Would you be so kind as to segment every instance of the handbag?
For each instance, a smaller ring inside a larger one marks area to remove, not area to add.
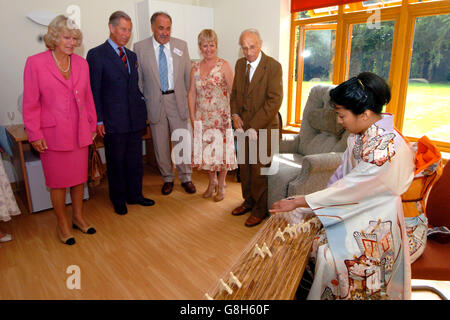
[[[95,142],[89,146],[89,164],[88,168],[89,184],[91,187],[98,186],[100,183],[104,173],[102,160],[101,159],[96,146]]]

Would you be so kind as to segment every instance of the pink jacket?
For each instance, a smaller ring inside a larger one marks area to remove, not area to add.
[[[74,149],[74,137],[69,115],[69,106],[74,94],[79,112],[79,122],[78,135],[79,147],[84,147],[92,144],[92,132],[96,132],[97,118],[90,84],[89,69],[86,60],[75,54],[71,54],[71,63],[73,82],[73,88],[69,84],[71,80],[65,80],[54,62],[51,51],[49,50],[27,58],[24,74],[23,115],[24,124],[30,142],[45,138],[49,150],[60,151],[69,151]]]

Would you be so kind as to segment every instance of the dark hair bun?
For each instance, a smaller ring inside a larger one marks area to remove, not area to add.
[[[369,72],[364,72],[355,77],[349,79],[330,91],[330,96],[333,103],[340,105],[349,110],[356,115],[363,113],[366,110],[370,110],[377,114],[380,114],[384,105],[390,101],[391,97],[390,89],[385,80],[373,73]]]

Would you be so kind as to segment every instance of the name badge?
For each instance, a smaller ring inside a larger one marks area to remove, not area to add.
[[[179,56],[181,57],[183,54],[184,53],[180,50],[176,48],[174,48],[173,52]]]

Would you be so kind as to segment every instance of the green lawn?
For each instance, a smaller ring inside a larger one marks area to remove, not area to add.
[[[450,142],[450,84],[423,84],[411,83],[408,87],[405,118],[402,132],[408,136],[420,137],[426,134],[430,139]]]
[[[431,139],[436,140],[450,142],[450,84],[432,84],[410,83],[408,86],[406,109],[402,133],[408,136],[419,137],[426,135]],[[309,92],[312,86],[319,84],[331,84],[331,82],[317,82],[305,81],[302,85],[302,109],[304,108]]]

